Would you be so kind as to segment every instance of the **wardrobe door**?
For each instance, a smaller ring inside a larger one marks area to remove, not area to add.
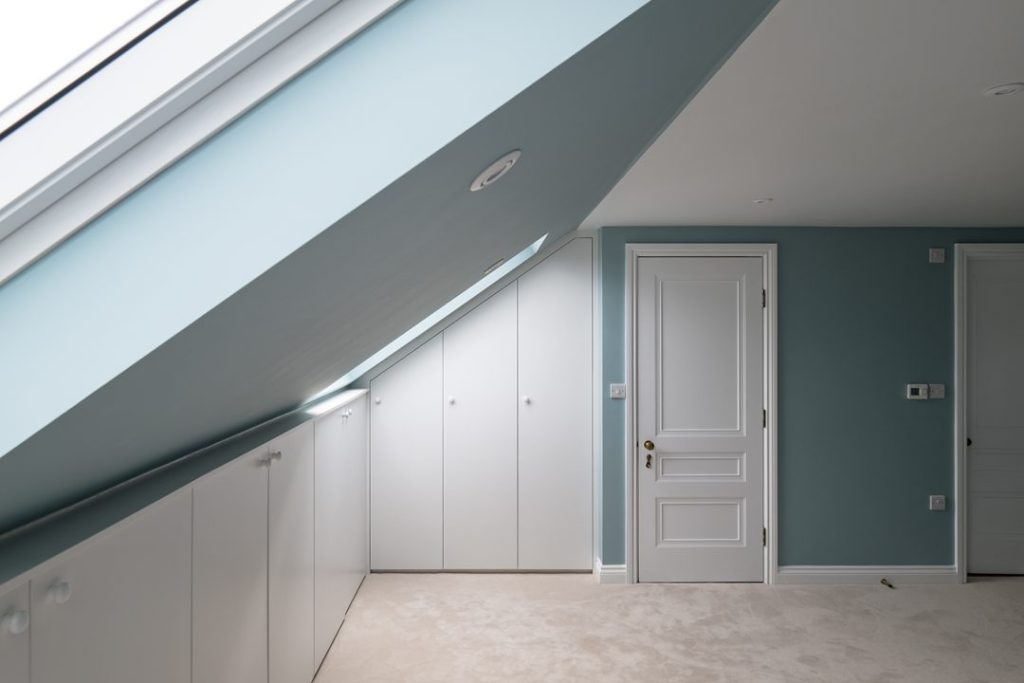
[[[307,423],[277,438],[267,446],[271,462],[269,478],[268,517],[269,521],[268,555],[269,683],[305,683],[312,680],[315,670],[314,637],[314,456],[313,423]]]
[[[443,567],[442,522],[442,336],[437,336],[373,380],[370,387],[371,471],[371,568],[379,570],[435,570]]]
[[[29,683],[30,641],[30,632],[29,585],[27,583],[0,596],[0,680],[4,683]]]
[[[200,481],[193,487],[193,615],[192,619],[193,683],[258,683],[267,681],[267,640],[268,484],[269,458],[265,446],[242,457]]]
[[[590,570],[592,565],[592,256],[590,239],[581,238],[571,241],[519,279],[519,568],[538,570]]]
[[[32,683],[139,683],[179,683],[190,680],[191,568],[191,491],[183,491],[155,504],[76,549],[32,581],[31,612],[32,616],[31,665]]]
[[[315,651],[317,665],[323,660],[343,620],[348,607],[367,572],[367,427],[366,400],[365,395],[315,422]]]
[[[516,454],[517,423],[516,406],[516,284],[511,284],[445,330],[443,337],[444,412],[444,569],[515,569],[517,565],[517,477]]]

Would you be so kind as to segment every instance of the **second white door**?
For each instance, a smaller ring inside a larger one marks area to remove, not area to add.
[[[763,555],[764,356],[763,275],[760,257],[640,257],[637,272],[636,356],[638,536],[638,578],[642,581],[763,581]]]

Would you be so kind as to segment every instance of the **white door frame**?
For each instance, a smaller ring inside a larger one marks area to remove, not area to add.
[[[997,244],[955,244],[954,286],[955,330],[955,369],[954,388],[955,410],[954,426],[955,494],[955,555],[954,562],[959,581],[964,584],[967,580],[967,516],[968,498],[966,456],[967,422],[967,366],[968,268],[971,261],[994,260],[1024,257],[1024,244],[1001,243]]]
[[[627,456],[625,460],[626,506],[626,583],[637,583],[637,487],[636,474],[637,460],[636,425],[637,421],[635,389],[636,363],[637,304],[636,300],[638,259],[647,256],[672,257],[756,257],[762,259],[766,309],[765,344],[765,403],[768,417],[765,435],[765,480],[764,517],[767,530],[767,544],[765,550],[765,584],[775,584],[778,565],[777,544],[777,474],[776,460],[777,440],[777,281],[776,267],[777,244],[645,244],[627,243],[625,295],[626,315],[626,435],[625,444]]]

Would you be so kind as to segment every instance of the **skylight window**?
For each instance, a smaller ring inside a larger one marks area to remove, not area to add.
[[[308,413],[316,415],[329,410],[314,402],[348,385],[425,332],[536,254],[549,236],[546,234],[511,258],[490,269],[483,278],[451,300],[360,364],[307,401],[314,404],[307,408]]]
[[[1,139],[130,47],[197,0],[103,0],[99,2],[86,2],[82,0],[21,0],[0,3],[0,135]]]

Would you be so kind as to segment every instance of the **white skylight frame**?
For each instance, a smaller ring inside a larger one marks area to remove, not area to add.
[[[538,253],[548,237],[547,233],[514,256],[491,269],[478,281],[432,313],[324,389],[308,399],[304,404],[311,404],[304,408],[308,414],[317,415],[330,409],[320,409],[321,399],[347,386],[439,323]]]
[[[52,56],[58,61],[42,67],[28,76],[34,83],[31,87],[23,83],[17,92],[0,93],[0,135],[68,88],[122,50],[176,13],[185,9],[198,0],[135,0],[134,6],[124,8],[117,14],[106,17],[110,23],[87,26],[68,26],[68,21],[52,21],[55,26],[52,36],[40,36],[17,24],[18,6],[30,6],[37,11],[43,3],[16,4],[7,10],[8,16],[7,29],[29,31],[28,39],[37,44],[39,49],[51,49],[52,43],[69,42],[82,50],[77,53],[69,52]],[[78,3],[79,7],[88,9],[90,14],[96,14],[87,3]],[[68,34],[75,30],[90,32],[73,37]],[[57,14],[66,9],[58,7],[45,8]],[[27,62],[32,62],[32,55],[22,55]],[[100,8],[112,11],[109,3]],[[25,64],[21,69],[29,70],[32,64]],[[45,42],[48,37],[59,40]]]
[[[69,193],[110,166],[121,166],[119,162],[152,137],[161,137],[161,142],[146,156],[175,159],[195,147],[197,137],[208,137],[260,100],[228,104],[221,100],[248,96],[246,90],[258,92],[261,98],[279,86],[302,70],[388,12],[404,0],[203,0],[196,2],[0,141],[0,284],[110,206],[110,196],[119,199],[153,174],[148,173],[137,182],[119,178],[91,190],[102,200],[78,202],[66,212],[57,207]],[[247,82],[217,101],[217,112],[198,114],[193,118],[219,118],[221,110],[231,110],[230,118],[210,129],[205,122],[181,136],[181,145],[161,133],[185,114],[201,110],[208,99],[241,79]],[[31,227],[32,236],[20,240],[22,226]],[[36,231],[37,217],[48,225]],[[16,237],[18,244],[12,251],[7,244]],[[80,209],[77,204],[89,204],[89,209]]]

